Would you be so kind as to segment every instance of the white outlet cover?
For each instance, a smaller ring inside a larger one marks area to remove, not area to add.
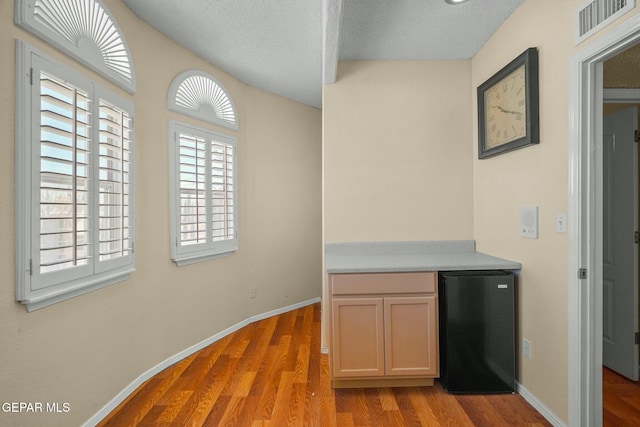
[[[522,237],[536,239],[538,238],[538,207],[523,206],[520,210],[520,234]]]
[[[528,359],[531,359],[531,346],[530,341],[525,338],[523,338],[522,343],[522,356]]]
[[[566,213],[557,213],[556,216],[556,232],[559,233],[567,233],[567,217]]]

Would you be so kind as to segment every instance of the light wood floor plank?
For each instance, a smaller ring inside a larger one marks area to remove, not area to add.
[[[390,411],[399,410],[394,393],[390,388],[380,388],[378,392],[379,398],[381,403],[382,409],[386,411]]]
[[[432,406],[429,403],[425,395],[415,388],[410,388],[398,392],[398,400],[400,403],[402,409],[406,412],[415,413],[420,424],[421,425],[438,427],[442,425],[441,420],[434,414]]]
[[[158,408],[162,409],[158,415],[154,417],[150,417],[146,422],[154,422],[158,424],[165,424],[167,425],[173,421],[180,412],[185,404],[193,393],[193,390],[179,390],[179,391],[171,395],[171,400],[165,405],[158,405]]]

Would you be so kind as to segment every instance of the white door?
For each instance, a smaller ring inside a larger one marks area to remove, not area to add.
[[[635,342],[635,336],[638,331],[638,245],[635,240],[635,233],[638,223],[638,158],[637,145],[634,141],[634,132],[638,127],[638,107],[630,107],[605,116],[603,123],[604,136],[603,141],[603,365],[633,380],[638,380],[638,346]]]

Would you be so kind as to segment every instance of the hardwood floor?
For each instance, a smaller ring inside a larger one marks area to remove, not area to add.
[[[634,382],[606,368],[603,368],[603,425],[612,427],[625,426],[640,426],[640,382]]]
[[[327,356],[320,353],[320,303],[251,324],[175,364],[144,383],[98,425],[103,426],[306,426],[492,426],[550,426],[548,422],[519,395],[452,395],[445,392],[438,383],[433,387],[386,388],[372,389],[331,389]]]

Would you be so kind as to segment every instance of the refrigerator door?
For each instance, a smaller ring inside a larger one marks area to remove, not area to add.
[[[451,393],[506,393],[515,391],[515,298],[513,273],[499,271],[463,272],[440,273],[440,307],[441,381],[444,388]]]

